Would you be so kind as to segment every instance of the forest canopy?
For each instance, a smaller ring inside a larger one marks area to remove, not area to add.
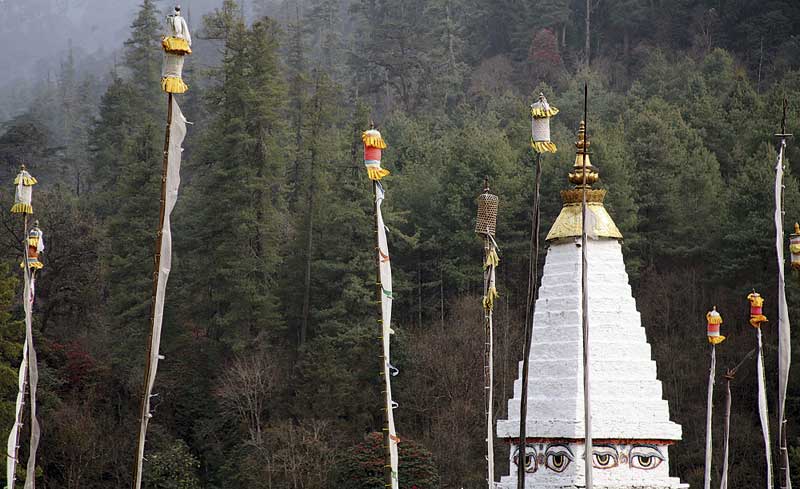
[[[683,440],[669,450],[673,473],[696,488],[703,483],[707,357],[704,316],[713,304],[724,314],[727,342],[718,349],[718,365],[733,367],[755,346],[745,298],[754,287],[766,298],[765,314],[772,319],[777,308],[773,214],[774,165],[784,97],[788,102],[787,131],[800,132],[800,3],[791,1],[497,0],[251,0],[219,0],[213,12],[189,18],[195,41],[183,75],[191,90],[178,98],[191,125],[184,145],[181,195],[172,218],[174,254],[145,472],[146,488],[360,488],[357,475],[370,468],[383,417],[375,324],[372,193],[362,162],[360,133],[374,123],[387,142],[384,216],[389,232],[394,278],[394,363],[402,372],[393,381],[402,461],[414,471],[402,488],[484,488],[482,244],[473,232],[477,197],[487,176],[500,201],[497,236],[501,250],[496,311],[496,414],[503,418],[522,354],[529,259],[534,156],[530,148],[530,105],[541,91],[561,111],[551,124],[558,153],[543,158],[541,242],[562,205],[559,191],[566,188],[587,83],[589,135],[608,210],[622,232],[627,269],[673,420],[683,426]],[[86,489],[130,486],[150,312],[154,238],[158,224],[166,97],[160,89],[163,18],[173,5],[143,0],[114,56],[90,63],[72,50],[23,97],[25,110],[6,114],[0,133],[0,203],[11,208],[14,176],[23,162],[40,181],[33,199],[48,243],[37,284],[34,329],[40,364],[39,404],[42,436],[36,481],[44,487]],[[23,227],[18,217],[3,212],[3,263],[0,269],[0,427],[11,427],[23,335],[19,262]],[[764,456],[757,409],[755,365],[747,364],[733,382],[730,488],[763,484]],[[800,147],[789,140],[785,184],[786,235],[800,217]],[[800,381],[790,379],[787,413],[793,471],[800,485]],[[776,426],[777,330],[764,327],[772,425]],[[787,276],[790,315],[800,318],[800,277]],[[497,459],[505,461],[509,447],[497,442]],[[20,94],[5,88],[1,101]]]

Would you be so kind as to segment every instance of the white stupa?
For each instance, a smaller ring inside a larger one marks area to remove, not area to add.
[[[626,273],[620,242],[622,236],[603,205],[606,190],[590,188],[600,177],[587,157],[586,171],[589,235],[587,246],[593,448],[593,484],[595,489],[672,489],[689,487],[669,475],[668,446],[681,439],[681,427],[670,420],[667,400],[663,399],[662,388]],[[584,458],[583,352],[581,306],[581,209],[583,173],[580,155],[569,180],[577,187],[561,192],[565,204],[547,237],[549,245],[534,317],[528,388],[526,435],[527,457],[518,455],[522,361],[519,368],[520,376],[514,386],[514,397],[508,401],[508,419],[497,422],[497,436],[510,441],[509,475],[501,478],[498,488],[517,489],[517,459],[526,462],[526,489],[572,489],[585,487]],[[588,150],[582,122],[577,145],[579,155]]]

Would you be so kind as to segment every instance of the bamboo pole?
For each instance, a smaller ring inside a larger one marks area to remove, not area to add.
[[[786,428],[787,422],[785,410],[785,405],[791,354],[791,346],[790,337],[784,331],[789,332],[789,325],[785,294],[784,265],[785,267],[783,251],[784,247],[784,203],[785,195],[783,191],[784,187],[784,156],[786,145],[786,140],[793,135],[786,132],[786,120],[788,105],[788,100],[784,95],[783,104],[783,110],[780,134],[774,135],[780,139],[778,160],[776,168],[776,176],[780,178],[776,185],[776,192],[780,192],[780,198],[776,200],[776,206],[780,206],[776,213],[776,243],[779,269],[778,278],[779,308],[778,318],[779,324],[779,351],[778,424],[778,451],[781,463],[780,474],[780,488],[785,489],[791,489],[791,480]],[[784,321],[787,327],[784,329]],[[783,361],[784,357],[788,361]]]
[[[526,447],[527,409],[528,387],[531,349],[533,332],[533,316],[538,289],[538,274],[540,211],[541,165],[541,154],[537,153],[535,161],[535,176],[531,239],[530,262],[528,292],[526,315],[524,327],[524,344],[523,363],[521,381],[520,410],[519,437],[517,465],[517,489],[524,489],[525,485],[527,453]]]
[[[22,398],[19,419],[14,421],[17,423],[17,429],[15,437],[15,445],[13,458],[14,474],[12,480],[7,481],[8,489],[14,489],[16,482],[16,470],[19,460],[19,454],[21,431],[24,420],[24,413],[25,399],[27,391],[29,372],[29,357],[28,363],[19,367],[25,368],[24,377],[22,388]],[[27,242],[28,214],[23,212],[23,260],[25,267],[25,280],[28,280],[28,263]],[[28,351],[27,336],[23,347]],[[23,291],[23,301],[29,300]]]
[[[708,384],[707,391],[706,435],[705,444],[704,484],[704,489],[711,489],[712,436],[713,391],[715,380],[716,362],[715,345],[711,343],[710,363]]]
[[[745,362],[755,354],[756,349],[752,349],[733,369],[728,369],[724,377],[726,380],[726,404],[725,413],[724,436],[724,444],[723,469],[720,484],[720,489],[728,489],[729,458],[730,425],[732,398],[730,387],[731,382],[733,381],[738,370]]]
[[[374,253],[376,266],[376,303],[378,307],[378,321],[381,343],[381,355],[380,376],[385,377],[385,366],[387,361],[385,349],[383,347],[382,293],[382,288],[380,270],[380,256],[379,233],[377,192],[378,181],[372,181],[373,204],[374,214],[375,249]],[[381,388],[384,401],[384,420],[383,433],[385,457],[384,470],[385,487],[392,487],[391,447],[389,419],[389,408],[388,392],[386,389],[386,380],[385,378]]]
[[[590,357],[588,307],[588,278],[587,239],[586,219],[587,213],[587,187],[586,160],[588,153],[588,83],[584,84],[584,147],[582,153],[582,205],[581,212],[582,218],[581,225],[582,229],[581,234],[581,284],[582,306],[583,355],[584,393],[585,448],[585,477],[586,489],[593,489],[592,458],[593,453],[591,407],[590,386]]]
[[[493,384],[494,380],[493,365],[493,310],[484,306],[484,320],[485,334],[484,357],[484,386],[486,429],[487,457],[487,480],[489,489],[494,489],[493,417]],[[484,286],[484,299],[491,294],[492,278],[495,272],[494,265],[489,265],[485,273]],[[487,264],[493,250],[493,245],[488,233],[484,240],[485,262]]]
[[[148,384],[151,370],[152,342],[155,323],[155,310],[161,254],[162,238],[162,233],[165,217],[166,195],[166,185],[169,163],[168,158],[170,139],[170,131],[173,113],[173,94],[168,92],[168,107],[165,131],[165,140],[163,154],[161,184],[159,225],[155,242],[154,263],[150,325],[150,330],[147,343],[147,351],[140,409],[140,426],[148,415]],[[143,458],[145,441],[140,432],[137,442],[137,450],[134,466],[133,489],[141,488],[141,474],[138,469],[139,457]]]

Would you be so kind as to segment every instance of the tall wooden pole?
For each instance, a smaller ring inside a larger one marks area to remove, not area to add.
[[[493,384],[494,380],[493,367],[493,310],[484,306],[484,330],[485,334],[484,357],[484,392],[486,427],[487,457],[487,480],[489,489],[494,489],[493,421]],[[489,265],[486,269],[484,283],[484,298],[488,298],[491,293],[493,270],[494,265]],[[488,265],[493,248],[493,244],[487,230],[484,240],[484,263]],[[488,191],[488,181],[486,186]]]
[[[166,198],[166,186],[169,163],[168,159],[170,139],[170,131],[173,113],[173,94],[168,92],[168,106],[162,166],[159,224],[155,242],[153,279],[150,327],[147,344],[147,350],[140,408],[140,424],[148,417],[148,385],[151,369],[152,344],[155,322],[155,308],[161,257],[162,233],[165,218]],[[141,474],[138,469],[138,458],[144,451],[145,438],[139,435],[137,443],[137,449],[134,466],[133,489],[141,488]]]
[[[517,463],[517,489],[524,489],[525,485],[527,454],[526,446],[527,408],[530,357],[533,331],[533,318],[537,293],[538,279],[538,261],[540,217],[541,158],[541,153],[537,153],[535,161],[535,173],[534,196],[532,212],[532,223],[529,278],[527,304],[524,328],[524,346],[522,376],[521,381],[519,439]]]
[[[791,344],[789,334],[788,308],[785,297],[784,262],[783,250],[785,245],[784,240],[784,186],[783,177],[786,140],[793,135],[786,133],[786,120],[788,105],[788,99],[784,96],[783,103],[783,111],[780,134],[775,134],[780,140],[778,161],[775,175],[779,177],[779,182],[776,182],[776,192],[780,192],[780,198],[775,206],[780,206],[776,213],[776,243],[779,269],[778,278],[779,310],[779,362],[778,413],[778,451],[781,465],[780,476],[780,488],[785,489],[791,489],[791,481],[788,449],[787,442],[785,405],[791,354]]]
[[[380,376],[385,377],[385,366],[387,361],[385,349],[383,347],[383,330],[382,307],[382,287],[380,271],[380,255],[379,232],[377,191],[379,183],[376,181],[372,181],[374,217],[375,251],[374,252],[376,267],[376,277],[375,281],[376,291],[376,302],[378,309],[378,321],[381,343],[381,355]],[[392,488],[392,477],[389,416],[389,412],[390,406],[387,398],[388,392],[386,389],[386,380],[384,379],[381,390],[384,402],[384,418],[383,435],[385,455],[384,469],[385,487]]]
[[[581,213],[582,217],[581,248],[581,285],[582,307],[583,351],[584,390],[585,451],[585,469],[586,489],[593,489],[592,469],[593,455],[590,385],[590,374],[591,366],[590,359],[588,295],[587,225],[587,173],[588,137],[588,84],[584,85],[584,144],[582,158],[582,206]]]
[[[11,481],[7,481],[8,489],[14,489],[16,481],[16,469],[18,462],[20,444],[21,430],[24,419],[24,414],[25,398],[27,393],[28,379],[28,364],[19,366],[25,368],[24,377],[21,393],[21,403],[19,419],[14,421],[18,423],[15,437],[15,441],[13,458],[14,474]],[[28,217],[28,213],[23,213],[23,261],[25,268],[25,280],[28,280],[28,272],[29,274],[28,262],[27,241]],[[23,301],[29,300],[29,297],[25,297],[25,293],[23,291]],[[27,335],[26,337],[24,348],[27,349]]]

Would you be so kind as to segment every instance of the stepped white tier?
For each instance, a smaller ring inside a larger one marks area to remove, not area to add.
[[[617,239],[599,238],[587,242],[593,436],[594,440],[594,488],[659,489],[689,487],[675,478],[669,477],[668,445],[681,438],[681,427],[670,421],[667,401],[662,398],[662,389],[628,281],[620,244]],[[552,242],[546,257],[542,282],[534,316],[533,335],[530,362],[526,432],[528,456],[526,488],[555,489],[584,487],[583,444],[584,430],[581,301],[581,251],[579,239],[569,238]],[[514,397],[508,401],[508,419],[497,422],[497,436],[515,442],[519,435],[521,383],[519,377],[514,386]],[[511,475],[503,477],[499,486],[508,489],[516,488],[516,443],[512,443],[509,461]]]

